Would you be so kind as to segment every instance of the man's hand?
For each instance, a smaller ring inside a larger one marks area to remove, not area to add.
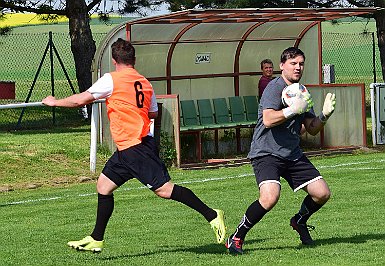
[[[335,109],[336,101],[336,97],[334,93],[328,93],[325,98],[322,112],[321,113],[319,116],[319,120],[320,119],[322,123],[326,123],[328,119],[333,113]]]
[[[304,94],[303,98],[306,102],[307,100],[308,105],[306,110],[305,112],[311,111],[310,110],[314,105],[314,103],[312,97],[310,93],[305,93],[307,94]]]
[[[322,112],[324,116],[329,117],[331,116],[335,109],[336,101],[336,97],[334,93],[328,93],[325,98]]]
[[[52,96],[48,96],[42,100],[42,102],[44,105],[51,106],[55,106],[56,100],[56,98]]]
[[[290,118],[296,115],[309,111],[314,104],[311,96],[308,92],[308,94],[301,95],[297,95],[293,100],[292,104],[288,107],[283,109],[283,114],[286,118]]]

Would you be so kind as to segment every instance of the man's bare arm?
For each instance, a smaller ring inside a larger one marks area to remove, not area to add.
[[[43,99],[42,102],[44,105],[56,107],[72,107],[72,108],[76,107],[80,107],[88,104],[93,102],[95,100],[91,93],[87,91],[81,93],[72,95],[68,97],[61,99],[57,99],[53,96],[49,96]]]

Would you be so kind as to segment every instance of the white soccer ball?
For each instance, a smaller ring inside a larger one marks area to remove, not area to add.
[[[294,83],[284,88],[284,90],[282,92],[282,102],[285,107],[291,106],[294,98],[298,96],[301,98],[305,98],[306,96],[310,96],[310,94],[305,86],[299,83]]]

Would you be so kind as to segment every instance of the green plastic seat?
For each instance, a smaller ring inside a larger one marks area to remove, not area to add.
[[[250,124],[246,119],[245,111],[243,101],[241,97],[238,96],[228,97],[229,101],[230,111],[232,122],[233,122],[239,125],[245,125],[245,126]]]
[[[180,128],[181,131],[195,130],[199,130],[204,128],[200,123],[198,119],[197,113],[194,101],[192,100],[181,100],[180,103],[181,111],[183,119],[183,124]]]
[[[245,107],[246,113],[246,117],[248,121],[252,122],[256,122],[258,118],[258,113],[259,105],[258,100],[256,96],[243,96]]]
[[[238,124],[231,122],[229,114],[229,109],[225,98],[215,98],[211,101],[213,101],[214,111],[215,119],[216,123],[222,127],[228,127],[235,126]]]
[[[198,102],[197,103],[199,115],[201,125],[205,127],[206,128],[213,129],[218,128],[221,126],[215,123],[214,114],[211,103],[212,102],[208,99],[200,99],[196,101]]]

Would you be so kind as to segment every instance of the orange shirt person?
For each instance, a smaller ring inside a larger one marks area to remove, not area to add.
[[[157,117],[158,112],[155,94],[149,81],[134,69],[135,61],[135,50],[131,43],[120,38],[111,45],[112,59],[116,71],[105,74],[92,85],[87,91],[61,99],[50,96],[43,99],[42,103],[48,106],[75,107],[87,105],[98,99],[106,99],[107,112],[110,123],[110,129],[112,137],[118,149],[106,163],[97,181],[98,200],[96,222],[91,234],[78,241],[69,241],[67,245],[78,250],[97,252],[101,252],[104,246],[104,233],[114,208],[114,201],[113,192],[119,187],[134,177],[160,197],[177,201],[184,204],[200,213],[210,224],[215,233],[217,242],[222,243],[225,237],[226,229],[224,222],[224,214],[222,210],[213,209],[204,204],[190,189],[172,183],[168,171],[159,156],[155,141],[150,132],[150,119]]]

